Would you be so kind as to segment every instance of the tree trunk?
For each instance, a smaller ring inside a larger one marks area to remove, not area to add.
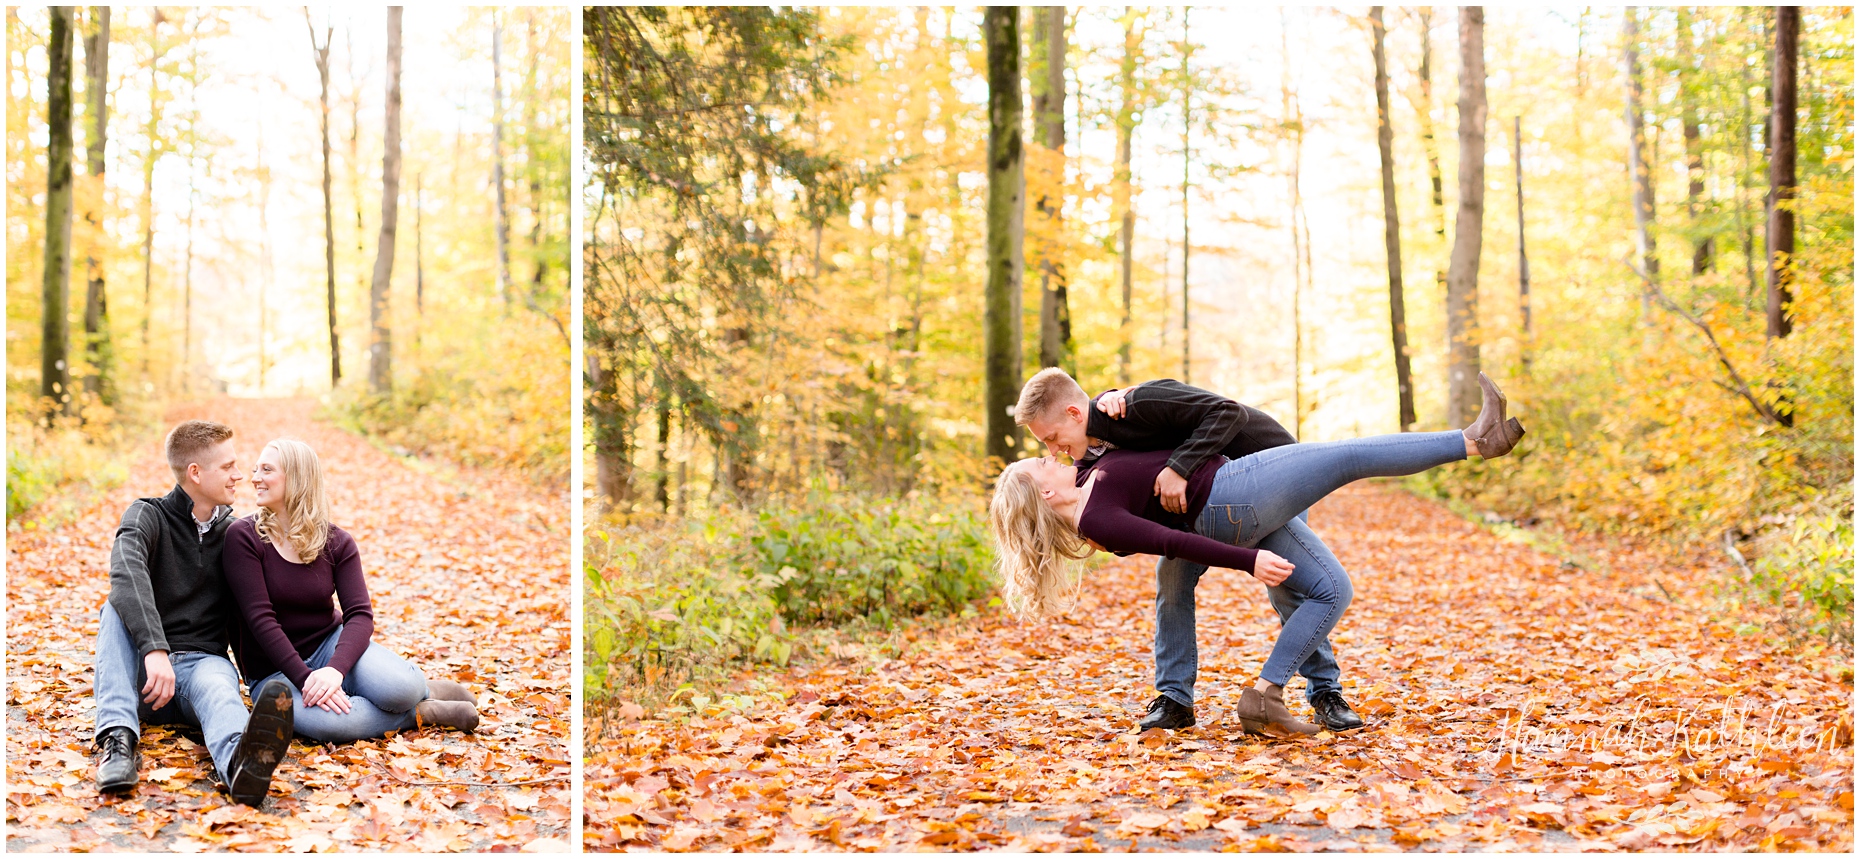
[[[504,128],[501,79],[502,21],[494,11],[492,35],[493,82],[493,182],[495,190],[495,204],[496,274],[498,291],[507,312],[510,304],[510,291],[508,221],[505,188],[505,173],[503,157],[503,134]]]
[[[192,391],[195,379],[192,370],[192,269],[197,203],[198,164],[197,160],[199,141],[198,125],[200,118],[198,94],[200,76],[198,40],[190,45],[188,81],[189,85],[189,113],[186,137],[188,178],[187,198],[188,204],[184,225],[185,232],[183,278],[183,349],[181,355],[180,389]]]
[[[149,32],[151,55],[149,64],[150,76],[149,92],[151,101],[146,134],[148,150],[143,163],[143,185],[142,212],[143,234],[142,251],[144,290],[143,313],[140,326],[141,374],[147,380],[152,352],[150,325],[153,316],[152,281],[154,224],[153,219],[153,181],[156,164],[162,153],[162,142],[159,136],[159,123],[162,113],[158,96],[160,92],[158,76],[160,62],[167,49],[160,41],[159,30],[165,19],[159,7],[152,10]]]
[[[1418,72],[1421,96],[1417,111],[1421,126],[1423,150],[1428,166],[1431,191],[1430,203],[1433,216],[1433,230],[1440,245],[1446,244],[1446,219],[1444,201],[1444,179],[1435,127],[1432,115],[1433,102],[1432,57],[1431,46],[1432,8],[1424,6],[1417,9],[1420,25],[1421,57]],[[1440,295],[1445,295],[1446,271],[1438,266],[1436,257],[1435,283]]]
[[[1190,185],[1192,109],[1192,96],[1193,90],[1190,66],[1191,52],[1189,40],[1189,7],[1183,7],[1182,78],[1184,120],[1183,133],[1183,161],[1182,184],[1183,213],[1181,291],[1182,326],[1181,379],[1186,385],[1191,382],[1189,263],[1191,254],[1190,233]]]
[[[1399,217],[1394,173],[1393,140],[1385,46],[1386,32],[1382,6],[1373,6],[1370,13],[1373,30],[1373,52],[1378,120],[1378,139],[1385,221],[1385,240],[1389,285],[1391,326],[1399,404],[1399,425],[1403,432],[1412,430],[1416,420],[1405,321]]]
[[[1525,236],[1524,195],[1522,177],[1521,144],[1521,117],[1514,116],[1514,147],[1513,158],[1516,181],[1518,258],[1519,270],[1519,298],[1523,338],[1520,352],[1522,368],[1528,374],[1531,358],[1532,328],[1530,294],[1530,275]]]
[[[337,316],[334,238],[329,96],[330,70],[329,56],[334,26],[327,28],[323,43],[318,46],[313,26],[306,6],[305,18],[311,39],[320,83],[320,125],[322,164],[322,189],[325,230],[326,297],[331,389],[339,385],[341,377],[340,349]]]
[[[625,415],[619,404],[616,377],[601,364],[601,349],[588,349],[585,357],[588,409],[591,421],[596,472],[595,479],[597,493],[606,498],[611,508],[624,511],[630,506],[632,493],[632,470]]]
[[[1689,7],[1678,7],[1678,97],[1681,105],[1682,131],[1688,175],[1687,192],[1688,228],[1694,247],[1692,271],[1694,275],[1703,274],[1712,268],[1714,252],[1714,238],[1705,232],[1705,226],[1701,221],[1702,198],[1706,190],[1701,127],[1698,111],[1698,97],[1694,90],[1699,86],[1699,61],[1692,34],[1693,20]]]
[[[356,282],[354,294],[360,294],[366,286],[360,260],[366,257],[364,209],[362,188],[363,172],[359,148],[360,120],[360,108],[362,101],[362,84],[364,75],[358,74],[355,66],[356,54],[353,48],[353,25],[345,26],[345,43],[351,87],[349,102],[351,113],[348,165],[355,227],[353,233],[355,244],[355,274]]]
[[[671,496],[669,491],[670,471],[669,447],[671,435],[671,409],[662,404],[657,411],[657,448],[658,466],[654,477],[656,485],[655,498],[662,511],[669,513],[671,509]]]
[[[1020,57],[1018,12],[1015,7],[989,6],[984,13],[983,32],[986,49],[989,104],[987,235],[988,268],[984,310],[985,455],[1009,463],[1016,457],[1020,436],[1010,411],[1018,398],[1021,381],[1020,341],[1014,336],[1018,312],[1014,298],[1020,293],[1023,262],[1021,244],[1023,149],[1021,135]]]
[[[423,319],[424,307],[423,229],[423,175],[416,172],[416,207],[415,211],[416,229],[416,315]]]
[[[42,350],[42,374],[41,395],[46,399],[49,417],[75,414],[76,403],[70,389],[69,356],[69,280],[71,269],[71,236],[73,212],[73,143],[72,116],[74,48],[74,6],[51,7],[51,29],[48,50],[48,172],[43,279]]]
[[[1292,62],[1289,51],[1289,19],[1282,8],[1281,13],[1281,81],[1282,125],[1292,141],[1292,154],[1288,184],[1290,207],[1289,215],[1293,268],[1293,285],[1292,308],[1294,341],[1292,378],[1294,407],[1292,432],[1295,439],[1302,439],[1302,422],[1304,415],[1303,387],[1302,289],[1306,274],[1304,267],[1303,239],[1299,226],[1299,215],[1302,204],[1301,176],[1302,168],[1302,114],[1292,89],[1290,77]]]
[[[1637,47],[1639,39],[1637,9],[1630,6],[1623,14],[1624,61],[1627,86],[1626,118],[1629,135],[1628,151],[1636,231],[1636,250],[1649,285],[1643,290],[1643,310],[1651,303],[1653,284],[1657,283],[1659,273],[1656,242],[1650,231],[1655,214],[1654,187],[1648,160],[1645,154],[1646,130],[1642,108],[1643,86]]]
[[[268,294],[275,272],[274,259],[268,223],[269,197],[271,185],[271,175],[265,159],[264,127],[262,121],[258,126],[258,182],[260,194],[259,210],[262,275],[259,288],[258,329],[258,392],[261,397],[265,393],[268,365]]]
[[[1769,142],[1769,180],[1767,242],[1767,337],[1773,338],[1787,337],[1792,331],[1790,267],[1794,261],[1795,242],[1796,156],[1797,67],[1801,13],[1797,6],[1781,6],[1776,9],[1771,89],[1772,93]]]
[[[85,40],[86,91],[90,128],[87,138],[87,171],[91,188],[85,218],[89,234],[86,265],[87,275],[84,320],[86,365],[85,388],[89,394],[106,404],[113,403],[112,369],[113,353],[109,341],[107,299],[101,249],[105,237],[101,214],[104,207],[108,105],[108,52],[110,40],[110,6],[91,7],[91,29]]]
[[[1131,380],[1133,273],[1135,215],[1132,205],[1131,170],[1132,150],[1137,104],[1136,69],[1141,49],[1142,34],[1137,27],[1137,12],[1126,6],[1124,17],[1124,50],[1118,78],[1120,99],[1116,121],[1117,139],[1113,183],[1113,207],[1120,219],[1118,246],[1122,309],[1118,358],[1119,384],[1127,387]]]
[[[386,97],[380,227],[370,292],[370,387],[377,394],[387,394],[392,388],[392,341],[389,315],[392,271],[396,244],[399,182],[401,162],[401,67],[403,6],[389,6],[387,12]]]
[[[1063,262],[1063,208],[1065,171],[1065,122],[1066,6],[1037,7],[1032,13],[1034,21],[1032,70],[1034,126],[1043,150],[1041,163],[1045,168],[1037,206],[1043,221],[1037,243],[1041,284],[1040,329],[1040,366],[1057,366],[1071,370],[1072,341],[1065,268]]]
[[[1449,355],[1449,419],[1455,426],[1467,426],[1477,417],[1482,399],[1477,377],[1481,368],[1477,305],[1484,199],[1485,128],[1487,113],[1483,48],[1483,7],[1461,7],[1459,29],[1461,61],[1459,111],[1459,202],[1447,279]]]

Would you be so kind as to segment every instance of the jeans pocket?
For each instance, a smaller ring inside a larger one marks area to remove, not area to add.
[[[1253,506],[1249,504],[1209,504],[1203,512],[1201,531],[1204,535],[1235,546],[1246,546],[1257,538],[1258,518]]]

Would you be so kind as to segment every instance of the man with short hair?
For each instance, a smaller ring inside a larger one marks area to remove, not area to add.
[[[1090,398],[1079,384],[1060,368],[1047,368],[1025,383],[1014,416],[1054,455],[1067,455],[1080,465],[1077,478],[1082,486],[1097,458],[1110,449],[1175,451],[1152,489],[1165,509],[1179,514],[1187,509],[1187,478],[1211,456],[1220,455],[1232,460],[1298,441],[1281,424],[1263,412],[1214,393],[1170,379],[1150,381]],[[1208,567],[1179,558],[1161,558],[1157,566],[1156,629],[1154,649],[1156,695],[1137,729],[1190,727],[1195,724],[1193,689],[1199,667],[1195,633],[1195,586]],[[1332,730],[1349,730],[1364,724],[1341,697],[1340,671],[1328,640],[1323,641],[1298,670],[1307,680],[1306,694],[1320,723]],[[1291,548],[1277,544],[1297,538],[1316,540],[1301,516],[1255,543],[1255,547],[1288,557]],[[1267,586],[1268,599],[1283,623],[1305,600],[1282,586]]]
[[[137,499],[124,512],[110,556],[110,598],[102,610],[95,652],[93,690],[96,706],[97,781],[100,792],[133,791],[141,762],[137,744],[141,721],[157,724],[186,723],[200,727],[219,776],[235,800],[256,807],[264,801],[275,766],[284,758],[293,734],[292,699],[289,686],[276,680],[257,690],[249,714],[228,651],[229,594],[221,571],[220,556],[240,473],[231,440],[233,430],[219,423],[189,420],[172,429],[164,448],[177,485],[165,497]]]

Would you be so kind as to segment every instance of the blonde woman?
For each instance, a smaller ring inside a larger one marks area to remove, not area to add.
[[[391,731],[432,725],[473,731],[479,720],[473,697],[465,687],[451,681],[426,679],[419,669],[381,645],[372,642],[373,616],[357,547],[349,534],[331,523],[322,466],[316,452],[302,440],[278,439],[266,445],[251,475],[260,511],[231,525],[227,534],[222,566],[242,622],[234,629],[233,650],[244,678],[254,690],[272,678],[287,681],[293,694],[295,733],[320,742],[341,742],[380,737]],[[339,612],[332,607],[332,595],[342,606]]]
[[[1464,431],[1401,434],[1327,443],[1281,445],[1230,461],[1216,455],[1186,479],[1186,510],[1170,513],[1153,487],[1174,452],[1110,450],[1085,467],[1062,464],[1055,456],[1023,460],[1007,466],[997,484],[989,511],[1007,603],[1024,614],[1041,615],[1061,610],[1069,599],[1072,563],[1099,549],[1119,554],[1144,553],[1248,572],[1267,586],[1287,589],[1298,596],[1255,686],[1242,694],[1236,715],[1248,733],[1315,734],[1321,729],[1292,716],[1282,701],[1283,686],[1326,640],[1354,596],[1351,581],[1340,563],[1298,514],[1328,494],[1358,478],[1412,474],[1477,454],[1489,459],[1508,454],[1525,433],[1516,419],[1506,419],[1504,395],[1481,373],[1485,411]]]

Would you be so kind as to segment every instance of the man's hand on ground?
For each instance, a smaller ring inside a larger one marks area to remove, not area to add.
[[[1254,577],[1268,586],[1276,586],[1282,583],[1291,575],[1295,568],[1290,562],[1272,552],[1263,549],[1258,551],[1253,572]]]
[[[1170,512],[1179,514],[1187,511],[1186,496],[1187,481],[1169,467],[1165,467],[1158,473],[1152,493],[1161,499],[1163,507]]]
[[[152,708],[159,709],[167,704],[174,696],[176,685],[175,675],[167,650],[154,650],[145,655],[144,660],[147,680],[141,691],[143,701],[150,704]]]
[[[341,688],[344,674],[332,667],[326,666],[315,670],[306,678],[302,691],[305,703],[334,713],[343,714],[350,712],[351,705]]]

